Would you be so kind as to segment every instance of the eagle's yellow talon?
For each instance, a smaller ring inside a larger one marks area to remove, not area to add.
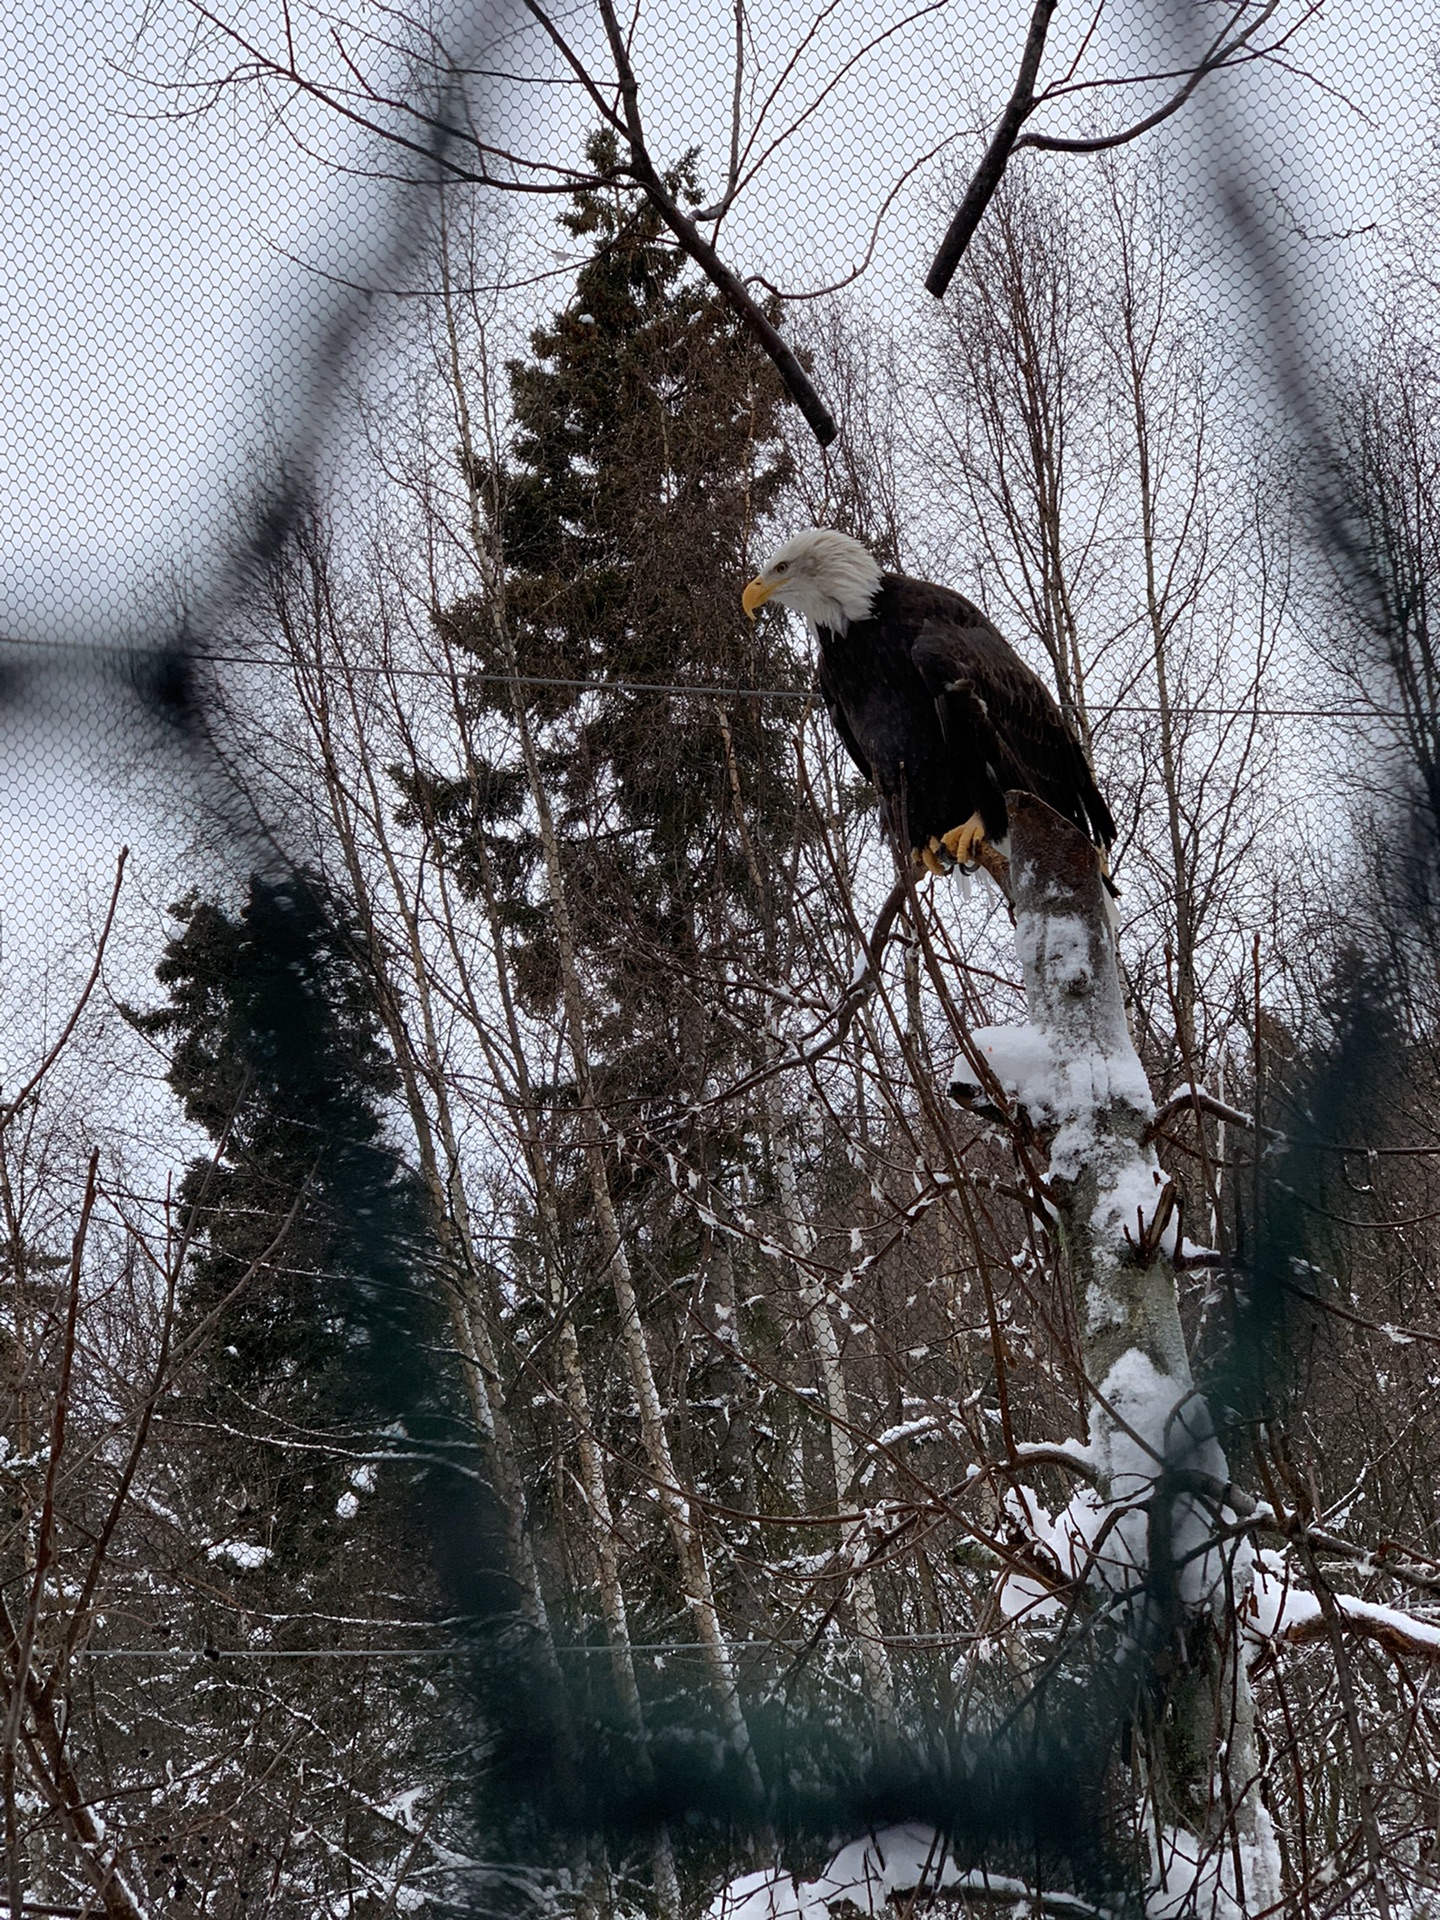
[[[959,866],[966,867],[974,864],[977,848],[986,839],[982,817],[978,809],[966,822],[950,830],[941,837],[943,846]]]
[[[944,851],[938,840],[933,837],[927,847],[914,849],[916,862],[928,873],[933,876],[943,876],[949,871],[949,863],[944,857]]]

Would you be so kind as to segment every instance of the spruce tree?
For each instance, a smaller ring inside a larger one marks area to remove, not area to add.
[[[179,1306],[184,1333],[213,1324],[170,1415],[224,1441],[193,1456],[210,1505],[264,1536],[269,1571],[281,1584],[317,1573],[343,1545],[351,1561],[356,1529],[335,1524],[355,1467],[345,1458],[352,1430],[363,1436],[407,1409],[430,1420],[437,1405],[428,1363],[411,1352],[435,1320],[424,1294],[421,1211],[417,1185],[384,1135],[383,1105],[395,1079],[340,905],[313,877],[255,877],[238,913],[193,895],[172,909],[181,925],[156,970],[168,1002],[134,1021],[170,1048],[169,1080],[189,1119],[207,1132],[214,1150],[191,1163],[180,1186],[180,1213],[191,1244]],[[287,1448],[284,1437],[303,1433],[311,1443]]]
[[[199,1752],[218,1757],[186,1793],[184,1826],[216,1841],[209,1864],[234,1913],[282,1885],[306,1890],[305,1911],[368,1910],[366,1886],[394,1885],[415,1851],[383,1809],[396,1792],[421,1793],[462,1821],[473,1780],[474,1704],[418,1664],[352,1656],[402,1640],[421,1647],[438,1636],[442,1603],[481,1617],[505,1610],[510,1588],[488,1578],[495,1527],[474,1480],[456,1385],[440,1359],[444,1328],[419,1185],[386,1135],[386,1104],[395,1080],[347,905],[313,875],[253,876],[238,908],[192,894],[172,910],[179,924],[156,970],[166,1002],[130,1019],[169,1051],[168,1083],[212,1146],[185,1170],[174,1215],[187,1242],[177,1301],[176,1353],[184,1359],[157,1418],[165,1517],[184,1542],[169,1596],[157,1591],[154,1633],[181,1651],[202,1644],[216,1658],[199,1687],[191,1663],[150,1683],[142,1725],[149,1753],[183,1771]],[[171,1870],[177,1841],[167,1828],[153,1833],[157,1878]],[[308,1820],[295,1817],[308,1767]]]
[[[725,306],[668,243],[651,210],[618,189],[580,192],[561,224],[592,247],[565,308],[531,337],[532,357],[509,364],[514,432],[504,473],[476,477],[497,496],[508,616],[522,675],[615,686],[596,696],[561,686],[528,690],[544,742],[544,768],[565,840],[567,875],[596,1000],[592,1042],[629,1103],[666,1100],[725,1065],[729,1046],[703,990],[721,953],[741,943],[752,956],[767,909],[754,884],[755,849],[772,831],[783,848],[795,829],[788,710],[769,701],[636,690],[648,686],[804,686],[808,670],[789,653],[781,623],[749,624],[738,603],[752,548],[790,475],[778,437],[781,387]],[[478,796],[473,782],[437,782],[423,798],[463,865],[468,836],[481,835],[505,889],[523,979],[537,1004],[552,1004],[557,986],[548,918],[526,896],[538,850],[518,825],[524,786],[515,760],[499,760]],[[443,610],[441,625],[491,673],[506,671],[484,604],[473,598]],[[474,700],[506,714],[511,690],[495,681],[476,681]],[[590,146],[597,167],[611,162],[609,134]],[[689,163],[675,177],[675,189],[696,197]]]
[[[734,695],[733,688],[807,688],[812,673],[779,621],[747,622],[739,601],[792,474],[778,432],[783,396],[772,369],[637,199],[618,189],[577,193],[561,223],[590,249],[566,302],[509,367],[512,427],[501,468],[466,475],[485,505],[503,578],[503,610],[476,595],[436,611],[445,639],[476,662],[463,771],[405,780],[405,817],[423,826],[462,885],[486,896],[508,942],[511,972],[531,1012],[549,1017],[561,1003],[556,933],[507,676],[513,655],[560,844],[566,902],[583,982],[592,1091],[612,1140],[611,1185],[621,1232],[644,1287],[647,1334],[672,1407],[671,1440],[681,1472],[736,1504],[752,1501],[758,1444],[752,1412],[756,1391],[744,1368],[688,1324],[686,1298],[733,1311],[732,1251],[692,1208],[677,1206],[666,1150],[677,1145],[704,1182],[726,1189],[769,1181],[762,1139],[732,1123],[698,1129],[682,1115],[713,1083],[743,1077],[766,1058],[765,1005],[747,983],[783,960],[784,871],[806,819],[794,776],[794,703]],[[547,1088],[549,1145],[582,1324],[606,1321],[610,1287],[569,1111],[575,1088]],[[553,1302],[543,1282],[507,1296],[516,1345],[547,1352]],[[630,1601],[660,1634],[683,1627],[678,1585],[657,1541],[651,1591]],[[600,1373],[593,1388],[596,1407],[618,1403],[617,1452],[632,1451],[623,1391]],[[602,135],[590,148],[598,166],[614,156]],[[696,196],[688,163],[675,188]],[[791,1417],[782,1407],[767,1426],[777,1432]]]

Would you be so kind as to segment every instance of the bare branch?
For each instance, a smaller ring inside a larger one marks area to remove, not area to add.
[[[123,847],[118,857],[112,893],[98,940],[90,974],[62,1031],[30,1079],[0,1111],[0,1133],[9,1125],[29,1097],[36,1091],[66,1047],[100,978],[106,946],[113,927],[129,851],[128,847]]]
[[[1034,85],[1057,0],[1036,0],[1030,23],[1016,85],[989,146],[941,242],[925,282],[926,290],[939,299],[946,293],[965,250],[1001,180],[1024,123],[1037,103]]]
[[[1037,0],[1016,85],[986,152],[937,251],[924,286],[938,299],[946,293],[959,263],[1002,178],[1012,154],[1025,149],[1090,155],[1128,145],[1167,120],[1185,105],[1205,78],[1216,72],[1271,57],[1319,7],[1315,0],[1273,45],[1257,49],[1249,44],[1275,13],[1281,0],[1267,0],[1239,31],[1233,31],[1236,22],[1249,8],[1250,0],[1235,0],[1229,19],[1185,75],[1180,86],[1161,107],[1112,135],[1058,136],[1021,132],[1026,120],[1046,101],[1081,92],[1137,85],[1141,76],[1078,82],[1066,81],[1037,93],[1034,85],[1055,0]],[[1160,79],[1170,75],[1150,75],[1143,78]]]

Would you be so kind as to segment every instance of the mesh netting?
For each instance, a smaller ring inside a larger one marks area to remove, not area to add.
[[[957,1032],[1015,1012],[1011,925],[983,885],[917,908],[877,1006],[821,1046],[894,872],[871,805],[838,755],[799,634],[738,619],[743,574],[796,525],[841,522],[901,567],[970,592],[1057,690],[1114,807],[1131,1024],[1159,1094],[1205,1079],[1184,1199],[1215,1263],[1183,1296],[1199,1351],[1262,1261],[1268,1176],[1226,1100],[1279,1123],[1280,1082],[1338,1153],[1371,1121],[1396,1155],[1430,1151],[1424,1098],[1389,1112],[1366,1073],[1423,1045],[1425,1018],[1356,1046],[1352,1078],[1304,1079],[1306,1020],[1345,1030],[1339,944],[1382,817],[1433,768],[1434,685],[1361,644],[1379,589],[1365,505],[1402,451],[1422,475],[1434,432],[1395,399],[1433,391],[1426,332],[1434,174],[1432,29],[1418,8],[1118,4],[1056,11],[1029,133],[1098,150],[1017,152],[941,303],[924,278],[1014,89],[1032,13],[1021,4],[641,5],[623,25],[651,158],[699,230],[794,347],[841,432],[823,453],[758,356],[715,416],[761,423],[726,472],[684,455],[732,521],[624,565],[701,582],[648,651],[596,588],[580,648],[541,633],[565,568],[515,563],[530,655],[485,626],[503,568],[478,523],[485,484],[523,468],[523,379],[579,353],[582,273],[620,239],[634,187],[588,144],[618,100],[602,14],[161,5],[11,18],[0,33],[13,174],[7,189],[0,644],[0,1010],[8,1139],[5,1477],[11,1609],[6,1875],[53,1911],[371,1914],[403,1910],[697,1913],[725,1879],[894,1818],[943,1819],[936,1795],[970,1764],[952,1726],[1011,1729],[1018,1672],[1050,1674],[1046,1588],[981,1602],[983,1553],[1061,1551],[1021,1494],[997,1492],[978,1547],[951,1509],[987,1457],[1077,1422],[1073,1309],[1059,1304],[1045,1214],[979,1124],[957,1144],[944,1094]],[[1380,1883],[1379,1828],[1416,1903],[1434,1878],[1428,1748],[1393,1734],[1403,1682],[1366,1673],[1365,1711],[1275,1658],[1274,1756],[1296,1754],[1314,1723],[1329,1838],[1307,1829],[1302,1767],[1272,1792],[1298,1913]],[[1303,1440],[1374,1534],[1437,1541],[1428,1439],[1388,1478],[1389,1415],[1431,1392],[1412,1328],[1435,1305],[1425,1237],[1385,1244],[1347,1298],[1369,1372],[1311,1346]],[[1044,1767],[1000,1769],[965,1844],[1115,1914],[1139,1884],[1138,1841],[1066,1780],[1119,1763],[1091,1739],[1119,1722],[1094,1671],[1056,1710]],[[668,432],[706,373],[664,329],[646,372]],[[1399,1160],[1385,1200],[1412,1225],[1434,1218],[1424,1161]],[[1254,38],[1165,114],[1222,24]],[[58,1507],[53,1473],[72,1401],[85,1452]],[[712,773],[710,831],[662,800]],[[930,1771],[895,1761],[896,1723],[933,1734]],[[509,1810],[465,1797],[496,1752]],[[1374,907],[1406,980],[1415,930]],[[63,1689],[84,1743],[68,1761],[53,1706]],[[766,1799],[795,1742],[803,1787]],[[71,1557],[45,1609],[52,1533]],[[556,551],[593,555],[563,512]],[[699,352],[729,366],[721,322]]]
[[[45,941],[58,829],[70,853],[107,806],[107,740],[128,740],[123,694],[94,676],[104,650],[169,642],[178,602],[222,608],[249,489],[275,465],[344,439],[336,386],[359,366],[388,371],[413,335],[405,295],[423,291],[404,245],[414,198],[375,180],[398,161],[314,104],[288,102],[277,126],[256,93],[230,89],[207,111],[210,84],[246,65],[245,50],[182,13],[19,24],[7,45],[7,119],[24,164],[12,187],[6,332],[6,641],[12,674],[45,691],[9,704],[7,832],[9,940]],[[1403,251],[1403,204],[1424,171],[1431,143],[1429,45],[1419,16],[1323,11],[1269,30],[1296,29],[1277,59],[1212,77],[1149,145],[1170,155],[1191,234],[1184,270],[1195,321],[1212,327],[1264,410],[1325,389],[1372,338]],[[812,298],[842,286],[917,365],[936,320],[921,283],[948,214],[1014,81],[1025,12],[932,8],[746,14],[742,88],[747,182],[719,230],[726,257],[783,296],[802,333]],[[656,160],[671,165],[693,150],[705,199],[719,197],[730,140],[735,20],[719,10],[637,16],[635,53]],[[504,17],[442,22],[437,30],[478,73],[474,111],[500,144],[552,170],[580,164],[594,114],[533,21]],[[494,191],[482,213],[479,274],[504,290],[495,313],[515,341],[546,311],[581,251],[554,226],[554,202]],[[1182,68],[1193,22],[1136,7],[1056,20],[1045,72],[1061,73],[1084,40],[1077,80],[1097,82]],[[1266,663],[1262,704],[1314,765],[1315,660],[1285,644]],[[1044,112],[1047,134],[1134,123],[1175,91],[1169,80],[1077,92]],[[965,572],[973,556],[954,492],[917,503],[909,530],[913,554]],[[402,80],[403,63],[362,14],[346,30],[379,82]],[[1053,156],[1031,164],[1076,178],[1095,164]],[[276,25],[258,12],[247,24],[269,54]],[[581,22],[577,46],[599,57],[601,27]],[[326,36],[314,20],[305,26],[323,68]],[[57,702],[80,701],[73,724],[60,724]]]

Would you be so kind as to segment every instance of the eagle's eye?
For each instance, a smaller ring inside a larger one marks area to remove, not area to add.
[[[788,571],[789,564],[788,560],[783,560],[776,563],[774,571],[778,574],[782,574]]]

